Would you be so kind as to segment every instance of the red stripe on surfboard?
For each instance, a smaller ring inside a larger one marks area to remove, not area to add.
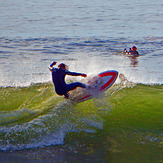
[[[79,100],[80,101],[82,101],[90,98],[92,95],[88,95],[84,97]]]
[[[100,91],[103,91],[107,89],[114,84],[114,83],[116,79],[117,74],[118,76],[118,72],[116,71],[107,71],[109,72],[104,72],[98,75],[99,77],[112,76],[110,80],[104,85],[100,88]]]
[[[108,71],[101,73],[98,75],[99,77],[112,76],[110,80],[103,86],[100,88],[100,90],[101,92],[106,90],[113,85],[117,78],[118,74],[118,72],[113,70],[109,71]],[[92,95],[86,95],[86,96],[78,100],[79,101],[81,102],[89,99],[92,98]]]

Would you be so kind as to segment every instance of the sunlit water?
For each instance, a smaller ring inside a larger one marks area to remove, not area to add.
[[[162,68],[162,59],[163,23],[162,18],[163,14],[162,9],[163,4],[162,1],[151,1],[147,0],[139,1],[106,1],[108,0],[83,2],[84,1],[74,1],[68,2],[63,0],[56,2],[52,0],[44,1],[17,1],[6,0],[0,2],[0,10],[1,14],[0,23],[0,77],[0,86],[7,86],[28,85],[31,83],[49,81],[51,78],[47,68],[52,61],[64,62],[69,65],[70,70],[75,71],[81,71],[89,74],[94,73],[98,73],[105,70],[114,69],[125,74],[130,81],[143,83],[162,83],[163,79]],[[136,45],[141,56],[134,60],[122,55],[123,49],[133,47],[131,46]]]

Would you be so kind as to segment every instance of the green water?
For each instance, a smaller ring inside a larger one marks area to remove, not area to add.
[[[86,144],[86,148],[87,150],[82,153],[97,155],[97,160],[101,161],[122,162],[163,162],[162,152],[163,152],[162,146],[163,116],[163,86],[156,86],[138,85],[133,88],[126,88],[121,90],[106,98],[105,103],[105,107],[111,105],[111,110],[109,113],[101,114],[102,119],[104,120],[104,124],[103,129],[92,135],[88,135],[81,139],[81,134],[77,133],[73,135],[75,140],[71,140],[70,143],[75,141],[77,138],[77,142],[81,144]],[[89,101],[84,105],[93,106],[92,101]],[[78,105],[80,111],[83,112],[82,103]],[[69,142],[71,136],[66,140]],[[91,108],[90,112],[95,108]],[[76,148],[81,152],[81,149]]]
[[[1,88],[0,91],[0,98],[1,96],[0,103],[0,111],[3,113],[10,114],[9,117],[3,117],[0,122],[1,125],[5,124],[11,124],[12,122],[16,122],[18,123],[22,121],[23,122],[27,122],[41,115],[45,114],[59,101],[53,89],[53,85],[49,84],[50,83],[46,83],[44,84],[38,84],[27,87],[20,87],[12,88],[14,87]],[[18,115],[17,116],[17,117],[14,116]]]
[[[40,146],[46,146],[55,145],[55,142],[51,142],[50,140],[56,140],[56,145],[60,143],[59,147],[76,155],[77,158],[81,158],[81,162],[85,161],[104,162],[163,162],[162,151],[163,117],[163,85],[144,85],[140,84],[129,87],[123,87],[119,85],[115,85],[105,93],[102,97],[75,104],[60,97],[55,94],[53,86],[51,83],[44,83],[42,84],[37,84],[26,87],[13,88],[9,87],[0,89],[0,109],[1,113],[0,118],[0,127],[1,131],[0,138],[1,150],[19,149],[23,150],[27,148],[37,148]],[[38,139],[42,144],[38,144]]]

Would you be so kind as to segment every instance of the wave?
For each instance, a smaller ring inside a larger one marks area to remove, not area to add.
[[[55,145],[60,144],[64,144],[66,136],[72,133],[80,133],[82,132],[95,134],[97,138],[96,132],[99,131],[104,134],[105,132],[112,133],[110,136],[115,139],[118,135],[119,139],[127,139],[123,136],[127,134],[131,135],[132,140],[138,142],[140,139],[135,139],[141,136],[141,144],[146,142],[161,143],[161,111],[163,104],[162,99],[163,85],[146,85],[129,83],[128,84],[116,84],[107,91],[102,96],[80,103],[74,103],[71,101],[63,99],[55,94],[52,83],[39,83],[41,84],[36,84],[26,87],[12,87],[0,88],[0,133],[0,150],[6,151],[7,150],[17,150]]]
[[[4,96],[1,101],[1,107],[0,126],[1,150],[15,150],[27,148],[39,147],[51,145],[62,144],[66,133],[71,131],[75,131],[84,130],[88,132],[94,132],[94,127],[102,128],[101,122],[96,122],[95,116],[90,118],[81,115],[81,118],[75,114],[74,104],[69,101],[63,101],[63,99],[56,96],[53,91],[52,85],[48,83],[38,84],[32,86],[21,88],[1,88],[1,95]],[[94,126],[89,128],[88,126]]]

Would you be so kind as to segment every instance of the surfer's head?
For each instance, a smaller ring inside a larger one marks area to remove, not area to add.
[[[137,50],[136,46],[133,46],[131,50],[137,51],[135,50]]]
[[[58,68],[67,69],[68,69],[68,66],[66,64],[62,63],[58,65]]]

